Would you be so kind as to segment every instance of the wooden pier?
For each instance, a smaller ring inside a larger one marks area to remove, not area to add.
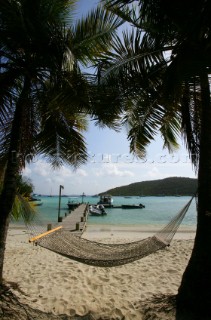
[[[58,225],[63,227],[66,230],[68,230],[77,234],[77,235],[81,235],[84,231],[86,226],[88,214],[89,213],[88,206],[87,204],[81,203],[77,208],[70,212],[65,214],[65,217],[63,217],[61,222],[58,223]]]

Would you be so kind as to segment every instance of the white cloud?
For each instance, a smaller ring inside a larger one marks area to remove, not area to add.
[[[51,165],[44,161],[40,160],[37,161],[37,162],[33,164],[30,170],[32,172],[42,177],[46,177],[51,180],[56,179],[58,180],[58,178],[62,179],[70,177],[74,175],[73,171],[69,168],[64,166],[60,168],[56,169],[52,169]]]
[[[51,184],[52,183],[52,179],[51,178],[47,178],[45,181],[47,182],[45,183]]]
[[[118,167],[118,165],[112,164],[103,164],[99,170],[98,168],[95,172],[95,174],[97,177],[104,176],[123,177],[133,177],[134,175],[134,173],[128,170],[121,169],[121,171]]]
[[[25,167],[23,171],[22,172],[23,176],[30,177],[32,172],[32,171],[29,167]]]
[[[32,171],[38,175],[43,177],[47,177],[52,174],[52,170],[49,164],[43,161],[39,160],[33,165],[32,170]]]
[[[59,169],[55,170],[54,171],[55,175],[60,177],[65,178],[72,177],[73,175],[73,171],[67,167],[64,166]]]
[[[165,173],[160,172],[157,167],[153,167],[151,170],[147,171],[145,176],[149,179],[149,178],[152,179],[162,179],[166,178],[170,176],[174,176],[174,174],[169,174],[165,172]]]
[[[82,169],[78,169],[76,172],[76,176],[77,175],[84,177],[88,176],[87,172],[86,171]]]

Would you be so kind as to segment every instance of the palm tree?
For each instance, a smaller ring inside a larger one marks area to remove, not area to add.
[[[10,213],[10,220],[13,221],[19,221],[20,219],[26,224],[30,225],[36,216],[36,212],[34,209],[34,207],[29,200],[33,191],[34,187],[31,180],[22,176],[23,175],[18,175],[17,178],[17,193],[15,197],[15,200],[13,204],[12,209]]]
[[[88,77],[82,74],[79,64],[86,65],[93,62],[98,57],[103,57],[112,42],[113,36],[121,20],[105,10],[99,8],[80,21],[73,23],[73,10],[76,0],[2,0],[0,10],[0,148],[0,166],[5,169],[0,202],[1,211],[0,218],[0,285],[2,281],[2,276],[5,246],[10,213],[14,204],[17,186],[17,176],[27,161],[31,161],[35,154],[45,155],[53,166],[58,166],[65,162],[76,167],[87,160],[86,145],[82,133],[87,128],[85,119],[87,114],[97,118],[103,123],[109,122],[111,110],[103,115],[97,103],[93,109],[91,103],[94,98],[98,98],[99,94],[94,81],[88,81]]]
[[[28,198],[30,197],[33,192],[34,188],[33,184],[32,183],[31,179],[24,177],[21,175],[20,174],[17,178],[17,189],[18,193]]]
[[[183,135],[193,163],[198,174],[198,209],[197,230],[192,255],[183,276],[177,297],[178,310],[196,315],[190,319],[211,319],[211,307],[210,303],[211,297],[211,256],[210,252],[211,242],[211,116],[210,83],[210,76],[211,58],[210,54],[211,36],[210,22],[211,16],[211,5],[209,1],[201,0],[196,2],[188,1],[171,1],[147,0],[132,1],[106,0],[107,7],[133,25],[135,31],[124,34],[124,40],[119,40],[115,48],[116,58],[113,52],[114,61],[105,74],[113,74],[119,82],[128,105],[128,110],[124,119],[132,125],[128,135],[131,142],[131,150],[143,154],[148,143],[153,139],[155,134],[160,130],[164,140],[164,144],[168,146],[172,141],[175,146],[175,139],[179,130]]]
[[[18,175],[17,178],[17,188],[15,198],[10,215],[10,221],[18,221],[21,219],[25,224],[29,224],[33,221],[36,216],[36,213],[33,206],[29,201],[30,196],[33,191],[34,187],[30,179],[28,179],[21,176],[23,175]],[[2,181],[0,181],[0,191],[2,188]]]

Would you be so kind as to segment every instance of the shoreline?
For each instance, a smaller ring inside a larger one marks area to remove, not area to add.
[[[90,224],[86,226],[85,231],[82,236],[83,237],[90,240],[98,239],[105,240],[110,237],[115,240],[122,239],[126,238],[135,241],[139,239],[143,239],[152,236],[161,230],[163,226],[157,225],[141,225],[131,226],[133,225],[128,226],[106,225],[100,225]],[[195,237],[196,228],[192,226],[185,225],[181,225],[175,234],[173,239],[182,240],[189,240],[189,239],[193,240]]]
[[[180,232],[181,240],[174,239],[171,246],[132,263],[117,267],[107,268],[88,266],[66,258],[40,247],[28,243],[29,236],[24,228],[11,226],[8,233],[4,269],[4,279],[21,302],[25,303],[44,312],[51,312],[55,314],[80,315],[91,313],[95,319],[105,318],[110,319],[141,320],[143,311],[140,305],[153,297],[163,294],[170,295],[176,294],[184,271],[189,259],[193,245],[193,241],[190,237],[194,236],[194,230]],[[155,226],[150,230],[148,229],[140,233],[140,229],[136,227],[132,229],[124,228],[97,229],[88,228],[82,236],[87,239],[101,242],[114,243],[126,242],[140,239],[140,235],[144,237],[148,234],[152,235],[152,231],[155,231]],[[16,290],[12,284],[17,283]]]
[[[110,235],[115,237],[122,233],[123,235],[128,234],[129,237],[138,237],[138,236],[142,238],[146,233],[152,235],[162,230],[164,225],[153,224],[128,225],[106,224],[90,224],[89,222],[86,226],[82,236],[86,238],[87,237],[96,237],[96,235],[103,238],[106,236]],[[190,239],[195,238],[196,226],[191,225],[187,225],[181,224],[175,234],[175,239],[180,239],[181,235],[183,237],[181,239],[185,239],[183,235],[187,234],[187,239],[190,235]],[[27,227],[23,224],[17,224],[11,223],[9,227],[10,230],[27,230]],[[46,226],[47,229],[47,223]]]

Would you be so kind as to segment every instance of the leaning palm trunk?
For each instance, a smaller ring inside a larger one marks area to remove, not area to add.
[[[184,274],[181,285],[179,289],[177,301],[178,303],[178,310],[183,311],[193,311],[194,314],[200,316],[200,319],[211,319],[211,239],[211,111],[210,92],[208,76],[206,71],[201,76],[201,89],[202,111],[201,137],[200,140],[200,154],[198,180],[198,214],[197,229],[194,247],[191,258]]]
[[[19,151],[19,147],[21,139],[21,120],[23,115],[24,109],[24,105],[25,99],[28,93],[29,85],[25,81],[25,84],[19,99],[17,103],[12,126],[10,145],[8,156],[7,167],[5,173],[3,187],[2,192],[0,198],[0,239],[0,285],[2,284],[3,276],[3,266],[5,249],[5,245],[9,223],[10,213],[12,209],[15,198],[17,186],[16,185],[17,174],[19,173],[20,165],[19,157],[18,155]]]

